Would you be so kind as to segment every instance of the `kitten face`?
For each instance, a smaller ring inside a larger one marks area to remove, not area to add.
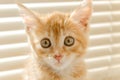
[[[61,69],[66,67],[75,59],[79,56],[81,56],[83,55],[86,48],[87,42],[84,32],[78,27],[83,25],[77,25],[70,20],[68,16],[61,13],[56,13],[58,12],[54,13],[45,18],[46,22],[45,20],[43,24],[42,25],[44,26],[40,26],[34,31],[33,31],[31,36],[34,38],[31,40],[33,47],[36,52],[37,55],[41,58],[48,64],[53,67],[57,69],[57,68]]]
[[[25,28],[32,47],[37,57],[45,63],[55,69],[59,70],[67,68],[69,66],[71,66],[74,61],[82,57],[85,53],[85,52],[87,45],[88,35],[87,37],[88,29],[88,21],[90,17],[91,13],[91,4],[90,0],[86,0],[87,6],[86,4],[80,8],[76,10],[70,15],[68,15],[64,13],[58,12],[54,12],[46,16],[39,16],[34,13],[22,5],[20,4],[17,5],[20,7],[20,11],[23,18],[25,22],[26,26],[26,28]]]

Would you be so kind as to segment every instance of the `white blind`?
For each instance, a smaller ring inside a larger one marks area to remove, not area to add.
[[[90,27],[91,27],[90,36],[90,43],[85,60],[88,68],[88,77],[92,80],[120,80],[120,0],[93,0],[93,5],[94,11],[91,22]],[[20,17],[19,14],[17,7],[14,2],[16,1],[12,0],[0,0],[0,80],[20,80],[24,68],[23,67],[24,63],[28,56],[26,53],[29,53],[29,48],[24,30],[24,26]],[[26,6],[41,13],[49,13],[56,10],[67,12],[71,12],[73,10],[78,6],[79,6],[80,2],[79,0],[28,0],[21,0],[19,1],[25,3]]]

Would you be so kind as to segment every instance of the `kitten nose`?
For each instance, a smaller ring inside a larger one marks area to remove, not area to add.
[[[62,55],[58,54],[59,55],[54,55],[54,57],[59,63],[62,57]]]

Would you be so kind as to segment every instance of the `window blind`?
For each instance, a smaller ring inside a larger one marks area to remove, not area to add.
[[[90,25],[90,43],[86,56],[85,60],[88,68],[88,76],[90,80],[120,80],[120,31],[120,1],[118,0],[93,0],[93,5],[94,11]],[[19,15],[18,9],[16,5],[14,0],[0,0],[0,80],[21,80],[22,73],[24,68],[23,68],[25,60],[27,60],[28,54],[30,53],[29,50],[30,49],[28,45],[27,40],[24,29],[24,25],[23,25],[21,17]],[[37,11],[41,13],[49,13],[56,10],[67,12],[70,12],[77,8],[76,7],[80,5],[80,0],[28,0],[21,0],[22,3],[33,10]]]

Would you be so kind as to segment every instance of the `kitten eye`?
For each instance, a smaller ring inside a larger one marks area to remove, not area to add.
[[[67,36],[64,41],[64,45],[68,46],[72,46],[74,43],[74,38],[70,36]]]
[[[43,38],[45,39],[42,39],[40,43],[43,48],[49,48],[51,45],[51,43],[49,39],[47,38]]]

